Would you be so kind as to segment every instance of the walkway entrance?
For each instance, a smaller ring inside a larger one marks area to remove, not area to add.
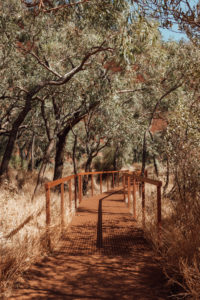
[[[154,254],[151,248],[143,236],[143,231],[137,227],[137,224],[124,201],[124,192],[118,187],[115,194],[111,192],[89,198],[82,201],[70,226],[64,234],[63,239],[58,246],[57,253],[50,257],[46,258],[40,263],[34,265],[25,275],[25,283],[21,284],[10,299],[102,299],[106,300],[111,299],[118,299],[137,300],[147,299],[155,300],[168,299],[171,291],[166,286],[166,281],[159,266],[154,259]]]

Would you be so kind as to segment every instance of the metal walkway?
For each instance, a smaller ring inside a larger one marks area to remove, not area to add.
[[[154,259],[154,253],[144,237],[142,230],[138,228],[134,219],[124,201],[123,191],[118,190],[116,193],[105,193],[100,196],[96,196],[82,201],[71,223],[57,249],[56,253],[33,266],[25,275],[24,283],[18,284],[17,288],[9,299],[92,299],[101,299],[105,300],[112,299],[127,299],[140,300],[147,299],[156,300],[167,299],[170,295],[170,290],[166,285],[166,281],[158,264]]]

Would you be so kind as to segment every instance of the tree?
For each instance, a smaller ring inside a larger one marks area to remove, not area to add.
[[[93,19],[96,15],[98,6],[103,12],[103,8],[96,0],[92,7],[87,7],[78,12],[74,10],[68,17],[67,25],[66,22],[66,12],[61,12],[58,16],[46,15],[36,19],[31,10],[25,10],[17,1],[13,0],[11,5],[2,2],[4,17],[1,19],[3,38],[6,42],[1,50],[1,55],[9,58],[6,62],[11,64],[10,72],[13,67],[13,71],[9,77],[6,72],[6,63],[2,67],[6,75],[3,84],[1,99],[12,98],[12,103],[6,110],[6,115],[8,110],[13,111],[12,120],[8,126],[10,129],[5,128],[8,140],[1,163],[0,174],[6,173],[19,129],[32,109],[33,104],[41,99],[47,99],[48,91],[51,86],[58,89],[63,85],[67,84],[80,72],[88,72],[95,60],[91,59],[99,53],[105,53],[105,57],[110,57],[106,53],[113,51],[106,40],[109,35],[109,44],[113,37],[116,41],[116,32],[113,30],[105,35],[107,29],[112,25],[114,20],[117,21],[116,16],[119,17],[119,7],[115,15],[113,11],[115,3],[108,1],[107,5],[110,10],[104,14],[101,20],[101,33],[91,29],[91,23],[90,19],[93,12]],[[65,140],[67,129],[58,138]],[[17,17],[13,14],[16,9],[19,12]],[[119,19],[118,26],[124,21]],[[7,38],[9,32],[12,38]],[[88,29],[91,34],[88,36]],[[20,73],[20,77],[15,75]],[[8,54],[7,47],[10,51]],[[66,49],[68,50],[67,56]],[[3,53],[7,51],[7,54]]]
[[[199,36],[200,22],[200,5],[199,1],[194,1],[182,0],[167,0],[169,1],[163,0],[136,0],[132,2],[134,2],[137,10],[139,10],[141,14],[145,17],[150,17],[159,20],[161,26],[171,29],[175,23],[177,24],[179,29],[187,34],[189,38],[193,40],[194,42],[199,43],[199,39],[200,35]]]

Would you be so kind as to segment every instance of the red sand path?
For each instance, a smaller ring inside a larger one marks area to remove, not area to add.
[[[31,269],[25,273],[25,283],[18,285],[9,299],[98,299],[106,300],[111,299],[128,299],[141,300],[148,299],[155,300],[168,299],[170,291],[166,284],[165,278],[159,266],[153,258],[154,254],[151,248],[143,236],[142,230],[136,227],[136,223],[130,213],[123,201],[123,195],[120,191],[116,194],[106,194],[83,200],[72,222],[59,246],[59,251],[51,256],[46,258],[41,262],[33,265]],[[101,243],[101,228],[103,238]]]

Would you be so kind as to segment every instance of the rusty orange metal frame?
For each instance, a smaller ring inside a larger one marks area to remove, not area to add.
[[[72,179],[74,182],[74,191],[75,208],[77,208],[77,197],[79,200],[79,204],[82,200],[83,193],[82,188],[82,180],[83,176],[91,176],[91,195],[94,196],[94,175],[99,175],[100,181],[100,194],[102,194],[102,178],[103,174],[106,174],[106,178],[107,192],[109,189],[109,176],[111,176],[111,182],[110,186],[114,188],[117,184],[118,188],[120,184],[120,173],[121,175],[121,183],[123,188],[124,196],[124,202],[127,194],[128,198],[128,205],[130,208],[131,196],[131,187],[132,185],[133,207],[133,215],[136,220],[136,189],[139,183],[141,185],[142,207],[142,217],[143,229],[145,226],[145,183],[151,184],[157,186],[157,220],[158,236],[160,239],[161,219],[161,190],[162,182],[160,181],[151,179],[147,177],[147,172],[146,170],[144,176],[145,177],[141,176],[141,172],[131,172],[126,170],[124,171],[114,171],[92,172],[87,172],[79,173],[75,175],[68,176],[45,184],[46,194],[46,218],[47,240],[47,245],[51,248],[50,233],[51,214],[50,195],[50,189],[59,185],[60,185],[61,189],[61,204],[60,209],[61,221],[60,219],[61,231],[65,224],[64,207],[64,183],[68,183],[69,189],[68,187],[70,206],[72,205]],[[117,176],[115,181],[115,175]],[[78,182],[78,187],[77,184],[77,180]]]
[[[139,172],[125,172],[123,175],[124,198],[125,200],[126,186],[127,184],[128,202],[128,206],[130,203],[131,185],[131,181],[133,186],[133,192],[132,190],[133,196],[133,215],[136,220],[136,183],[141,183],[142,187],[142,218],[143,228],[145,228],[145,183],[151,184],[157,187],[157,224],[158,240],[160,240],[161,234],[161,223],[162,219],[161,208],[161,193],[162,181],[147,178],[147,172],[145,172],[145,177],[140,176]]]
[[[118,187],[120,183],[120,174],[122,174],[128,170],[124,171],[113,171],[91,172],[87,172],[79,173],[75,175],[71,175],[54,181],[48,182],[45,184],[46,196],[46,222],[47,240],[47,244],[50,249],[51,247],[50,232],[51,216],[50,193],[51,188],[58,186],[60,186],[61,196],[60,212],[61,220],[60,219],[61,230],[62,230],[65,224],[64,207],[64,184],[68,183],[69,187],[68,189],[69,195],[70,207],[72,204],[72,180],[74,180],[74,192],[75,208],[77,208],[77,197],[79,200],[79,204],[82,200],[83,193],[82,190],[82,180],[83,176],[91,176],[91,194],[93,197],[94,193],[94,175],[99,175],[100,177],[100,195],[102,192],[102,177],[105,173],[107,176],[106,175],[107,192],[109,189],[109,175],[112,175],[112,182],[111,186],[113,186],[113,189],[116,184],[114,176],[116,173],[118,176]],[[76,180],[78,180],[78,191],[75,189],[77,189]]]

